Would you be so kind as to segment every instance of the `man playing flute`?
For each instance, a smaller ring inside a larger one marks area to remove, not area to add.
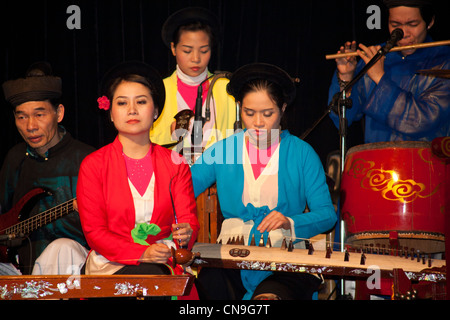
[[[450,136],[450,80],[438,77],[419,74],[417,70],[430,69],[437,69],[446,70],[450,69],[450,48],[446,46],[437,46],[421,49],[412,49],[395,52],[389,52],[368,70],[367,74],[356,83],[347,94],[352,99],[352,107],[347,109],[346,114],[349,125],[365,116],[365,143],[389,141],[430,141],[437,137]],[[404,36],[396,45],[400,46],[407,46],[433,41],[428,33],[435,21],[433,4],[431,0],[384,0],[389,12],[388,25],[389,33],[398,28],[402,29]],[[358,50],[354,41],[345,43],[340,49],[338,53],[357,51],[360,58],[359,63],[356,56],[340,58],[336,59],[337,69],[333,77],[329,92],[329,99],[344,88],[375,55],[381,46],[366,46],[360,43]],[[339,126],[339,117],[333,111],[330,115],[336,126]]]

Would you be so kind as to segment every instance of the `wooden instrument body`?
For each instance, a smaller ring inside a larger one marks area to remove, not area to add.
[[[216,184],[207,189],[196,198],[197,210],[197,214],[200,226],[200,228],[197,239],[198,242],[209,243],[215,243],[217,240],[220,233],[221,225],[223,221],[223,217],[221,213],[218,198]]]
[[[16,251],[11,247],[16,247],[20,245],[22,240],[34,231],[74,211],[74,203],[75,198],[62,203],[54,207],[34,215],[30,217],[30,212],[35,204],[42,198],[46,196],[51,196],[51,191],[39,187],[31,190],[16,203],[11,210],[6,213],[1,215],[0,224],[0,235],[9,235],[9,240],[3,241],[0,246],[0,262],[12,262],[17,265],[14,256]]]
[[[363,278],[369,278],[377,268],[380,272],[380,276],[384,278],[393,278],[393,269],[403,269],[407,274],[409,279],[414,280],[445,281],[446,275],[442,270],[445,265],[445,260],[433,259],[430,271],[427,260],[423,261],[416,258],[396,256],[384,254],[376,254],[364,253],[365,261],[362,266],[361,261],[361,253],[351,251],[348,255],[348,261],[345,261],[345,252],[333,251],[328,259],[327,252],[322,250],[317,250],[308,255],[308,249],[294,249],[290,251],[274,247],[270,248],[251,246],[196,243],[192,250],[197,256],[194,260],[194,264],[199,267],[209,267],[267,271],[300,272],[319,274],[325,276],[339,276]],[[234,257],[230,254],[230,250],[249,250],[249,255]]]
[[[23,230],[16,228],[11,228],[20,222],[20,221],[29,217],[29,210],[31,210],[33,205],[35,205],[40,198],[49,194],[46,190],[42,188],[35,188],[30,191],[24,196],[7,212],[1,215],[0,224],[0,234],[10,234],[29,233]]]
[[[112,297],[128,297],[167,296],[181,296],[189,294],[193,284],[194,276],[187,274],[182,275],[71,275],[19,276],[0,276],[0,299],[5,300],[55,299]]]

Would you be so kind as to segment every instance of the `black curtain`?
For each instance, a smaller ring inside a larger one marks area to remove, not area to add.
[[[386,15],[381,0],[220,0],[93,0],[77,1],[57,0],[15,1],[3,1],[0,7],[0,28],[2,45],[0,51],[0,82],[23,76],[29,65],[36,61],[48,61],[53,65],[54,74],[63,78],[63,102],[66,108],[63,124],[76,138],[98,148],[112,141],[116,134],[109,122],[97,109],[98,86],[102,76],[111,66],[125,60],[142,60],[155,67],[165,77],[172,73],[176,62],[161,40],[160,32],[162,24],[171,13],[186,6],[204,6],[219,15],[222,28],[222,40],[214,51],[210,66],[210,71],[221,70],[232,71],[245,64],[253,62],[264,62],[276,64],[284,69],[292,76],[300,78],[296,101],[288,111],[288,129],[294,134],[299,136],[313,124],[327,109],[328,89],[336,62],[324,59],[326,54],[333,53],[348,39],[370,45],[386,41],[389,35],[386,24]],[[329,152],[339,149],[339,138],[337,130],[327,116],[306,139],[316,150],[324,162]],[[0,100],[0,164],[9,149],[21,139],[16,129],[10,108],[2,96]],[[431,31],[435,41],[449,39],[448,1],[440,2],[436,24]],[[366,9],[371,5],[377,5],[381,10],[381,29],[368,29],[366,22],[370,15]],[[81,29],[69,29],[65,23],[72,13],[65,12],[71,4],[80,7]],[[349,146],[363,143],[361,125],[357,123],[349,127]]]

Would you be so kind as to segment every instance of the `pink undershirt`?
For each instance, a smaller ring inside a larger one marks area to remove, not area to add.
[[[134,159],[129,157],[124,154],[123,155],[126,165],[128,178],[142,197],[144,195],[147,189],[154,171],[151,159],[151,145],[148,152],[142,159]]]
[[[266,166],[271,157],[275,151],[279,143],[274,143],[267,149],[259,149],[257,148],[247,140],[246,145],[247,150],[255,179],[257,179],[260,175]]]
[[[177,79],[177,89],[190,109],[195,112],[195,107],[197,95],[198,86],[193,86],[186,84],[183,82],[178,78]],[[209,87],[209,81],[205,81],[202,85],[202,105],[205,101],[207,96],[207,94]]]

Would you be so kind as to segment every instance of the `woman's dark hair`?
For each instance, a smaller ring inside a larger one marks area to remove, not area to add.
[[[157,93],[148,79],[143,76],[134,74],[129,74],[122,76],[118,77],[112,81],[109,87],[107,88],[106,95],[111,102],[112,102],[114,94],[118,86],[122,81],[139,83],[143,85],[149,89],[151,95],[156,109],[160,110],[161,109],[159,105],[158,104],[158,100],[155,96]]]
[[[281,114],[281,124],[284,128],[286,123],[285,114],[282,109],[285,104],[287,105],[288,98],[284,94],[282,88],[277,84],[273,82],[269,81],[265,79],[257,79],[249,81],[242,86],[235,100],[242,106],[243,98],[249,93],[254,92],[265,91],[268,95],[270,99],[274,102],[279,109]]]
[[[180,26],[181,27],[177,28],[173,35],[172,40],[175,46],[179,43],[181,35],[184,31],[193,31],[191,32],[199,31],[203,31],[208,35],[209,39],[209,44],[211,48],[215,44],[215,40],[214,35],[210,26],[201,22],[197,21],[199,22],[195,22]]]
[[[282,88],[278,85],[265,79],[257,79],[248,82],[242,86],[235,100],[242,104],[242,100],[248,93],[253,92],[262,91],[266,91],[269,96],[280,109],[287,103],[286,97],[284,96]]]

